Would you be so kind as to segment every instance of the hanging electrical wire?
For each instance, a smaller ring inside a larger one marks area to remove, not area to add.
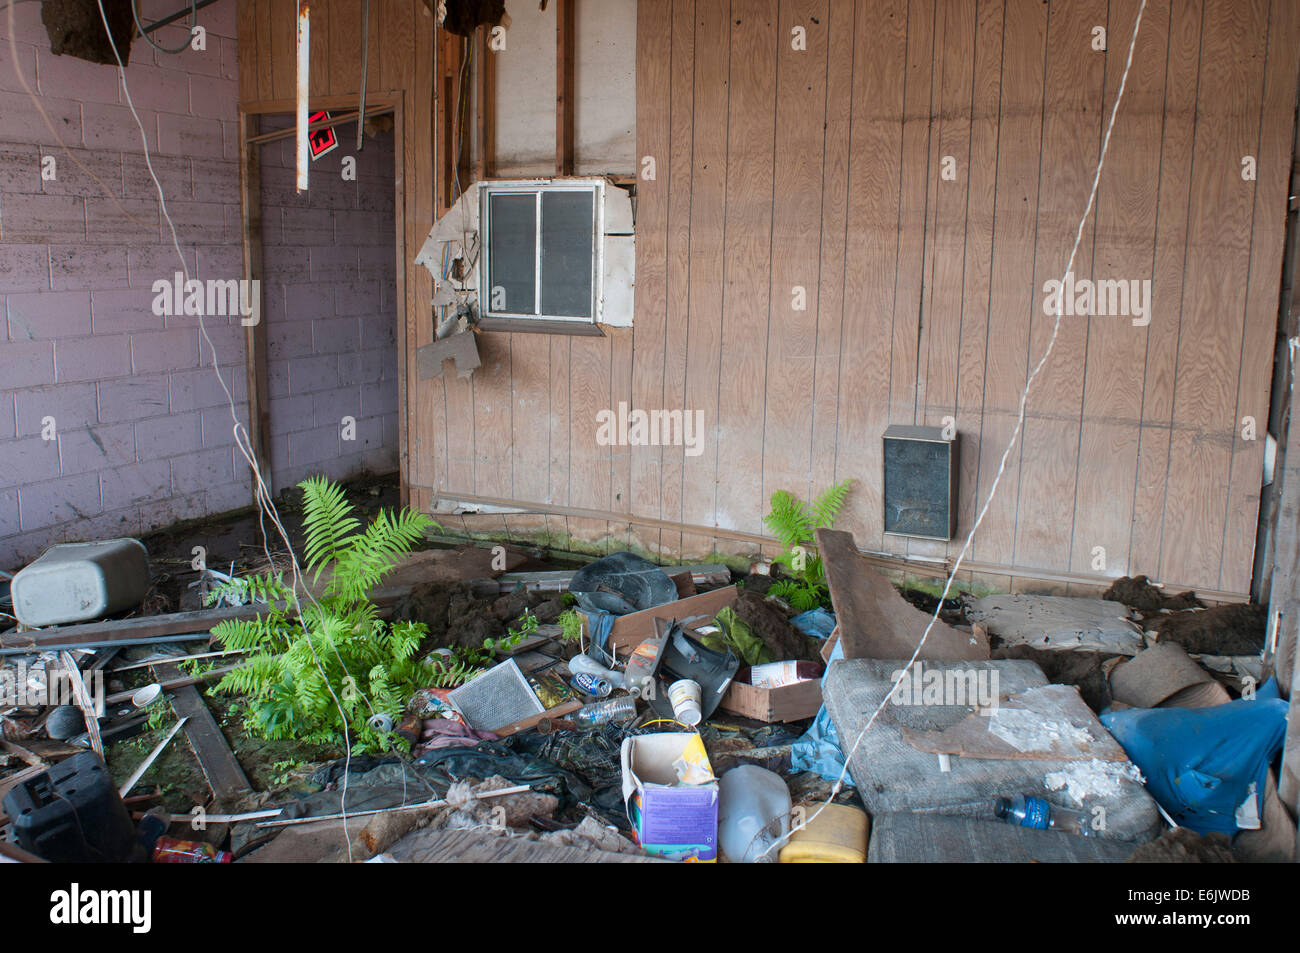
[[[162,46],[154,41],[149,35],[149,31],[159,25],[161,21],[147,27],[142,24],[138,9],[138,0],[130,0],[130,4],[134,22],[139,35],[154,49],[166,54],[179,54],[189,47],[194,27],[198,25],[197,20],[197,6],[195,0],[190,1],[190,15],[191,23],[185,39],[177,48],[171,49]],[[100,3],[101,16],[104,13],[102,3]],[[104,17],[105,25],[108,30],[107,18]],[[115,45],[113,52],[117,53]]]

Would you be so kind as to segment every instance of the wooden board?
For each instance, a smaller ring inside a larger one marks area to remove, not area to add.
[[[172,708],[178,718],[187,718],[184,730],[214,797],[218,799],[232,799],[251,790],[249,782],[197,688],[192,685],[175,689],[171,702]],[[160,683],[185,676],[175,664],[161,664],[150,667]]]
[[[930,622],[930,616],[907,603],[884,577],[870,568],[858,552],[852,534],[840,531],[818,530],[817,540],[846,658],[909,659]],[[989,657],[988,641],[936,620],[917,657],[924,659],[962,659],[985,660]]]
[[[618,853],[583,848],[551,846],[517,837],[505,837],[477,831],[426,831],[413,832],[392,848],[391,853],[401,862],[426,863],[670,863],[646,854]]]

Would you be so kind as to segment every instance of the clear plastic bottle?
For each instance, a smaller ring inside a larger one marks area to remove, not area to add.
[[[724,859],[729,862],[778,862],[779,850],[767,852],[769,847],[789,831],[791,802],[786,781],[773,772],[755,765],[742,765],[724,773],[719,783],[719,806],[718,810],[719,848]]]
[[[583,728],[588,728],[629,719],[636,715],[636,700],[629,696],[624,696],[586,705],[571,716],[571,720]]]
[[[624,687],[624,678],[622,673],[608,669],[586,654],[578,654],[568,661],[568,669],[574,674],[585,673],[604,680],[610,683],[612,687],[616,689]]]
[[[1017,794],[1014,798],[998,797],[994,807],[995,816],[1011,824],[1029,828],[1057,830],[1088,837],[1094,833],[1088,822],[1088,816],[1082,812],[1057,807],[1038,797]]]

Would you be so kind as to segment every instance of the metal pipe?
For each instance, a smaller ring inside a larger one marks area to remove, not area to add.
[[[308,0],[299,0],[297,22],[296,65],[296,189],[300,192],[308,189],[309,151],[308,112],[310,62],[310,17]]]

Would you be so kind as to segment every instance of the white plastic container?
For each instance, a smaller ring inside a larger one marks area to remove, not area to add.
[[[111,540],[56,545],[15,575],[12,582],[13,612],[23,625],[36,627],[91,620],[135,606],[142,600],[149,587],[150,577],[147,552],[142,543],[132,537]]]
[[[735,863],[767,862],[778,862],[779,848],[761,857],[769,847],[789,831],[791,804],[788,788],[785,781],[775,773],[755,765],[742,765],[726,772],[721,778],[718,811],[719,847],[724,861]]]

